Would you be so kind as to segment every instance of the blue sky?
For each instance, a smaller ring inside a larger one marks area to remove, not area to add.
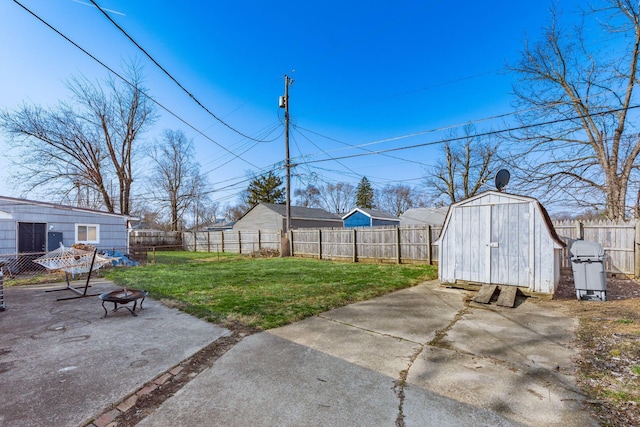
[[[447,131],[430,132],[513,111],[511,91],[513,76],[504,71],[505,61],[516,61],[526,38],[536,40],[549,20],[550,1],[538,0],[477,2],[419,1],[414,0],[351,2],[331,0],[310,2],[260,1],[200,1],[178,2],[99,0],[98,5],[111,11],[111,17],[203,104],[232,127],[254,137],[273,141],[256,143],[226,128],[205,112],[152,63],[87,0],[19,0],[25,6],[109,66],[120,71],[122,62],[136,57],[143,64],[150,95],[200,132],[193,130],[160,109],[161,118],[144,137],[146,144],[159,136],[163,129],[182,129],[194,142],[197,158],[210,183],[211,199],[222,204],[235,203],[235,196],[246,187],[245,174],[263,172],[284,160],[282,112],[277,103],[284,90],[283,75],[288,73],[295,81],[289,92],[292,124],[290,151],[293,163],[301,163],[294,171],[293,188],[302,187],[314,179],[317,184],[345,181],[355,184],[366,175],[376,188],[399,183],[419,186],[426,170],[442,156],[439,144],[388,153],[394,156],[370,155],[335,160],[331,159],[365,153],[359,144],[370,150],[384,150],[438,141]],[[0,2],[0,45],[4,54],[0,69],[0,108],[14,108],[24,102],[50,106],[69,97],[64,81],[74,74],[102,80],[108,71],[10,0]],[[0,195],[19,196],[18,192],[5,181],[10,166],[0,157]],[[501,119],[477,122],[478,130],[505,126]],[[582,2],[560,1],[560,8],[570,15]],[[0,151],[7,152],[6,140],[0,135]],[[303,162],[330,159],[316,164]],[[220,145],[239,157],[230,156]],[[202,132],[219,145],[202,136]]]

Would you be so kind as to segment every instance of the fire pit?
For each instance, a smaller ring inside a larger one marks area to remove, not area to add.
[[[114,312],[123,307],[127,309],[134,316],[138,316],[135,312],[138,300],[141,299],[140,304],[140,308],[143,309],[142,304],[145,298],[148,294],[148,292],[144,290],[130,289],[124,288],[122,289],[103,293],[98,296],[102,301],[102,306],[105,311],[103,318],[107,316],[108,312],[104,302],[112,302],[114,305],[113,313]],[[126,305],[131,302],[134,303],[132,309]],[[117,307],[120,303],[121,307]]]

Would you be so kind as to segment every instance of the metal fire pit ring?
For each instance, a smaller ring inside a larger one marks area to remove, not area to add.
[[[139,298],[140,300],[140,309],[143,309],[142,304],[148,293],[147,291],[143,290],[122,288],[122,289],[103,293],[98,296],[102,301],[102,306],[105,311],[103,318],[107,316],[108,312],[107,308],[105,306],[105,302],[112,302],[114,306],[112,313],[123,307],[127,309],[134,316],[138,316],[135,312]],[[126,305],[131,302],[134,303],[132,308]]]

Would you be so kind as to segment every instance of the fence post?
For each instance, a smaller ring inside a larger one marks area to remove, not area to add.
[[[194,239],[194,252],[197,252],[197,232],[194,231],[193,233]]]
[[[427,256],[429,265],[433,265],[432,255],[432,249],[431,234],[432,232],[431,225],[427,225],[427,240],[426,238],[427,244]]]
[[[576,240],[583,240],[584,238],[584,224],[580,221],[578,220],[576,223]]]
[[[318,229],[318,258],[321,259],[322,259],[322,234],[321,229]]]
[[[352,234],[353,248],[352,253],[353,251],[353,263],[357,263],[357,237],[356,228],[353,228]]]
[[[401,263],[401,244],[400,240],[401,238],[401,234],[400,227],[396,227],[396,263],[399,264]]]
[[[220,232],[221,234],[220,239],[221,241],[220,246],[221,252],[225,253],[225,247],[224,245],[225,241],[224,239],[225,235],[224,231],[221,230]]]
[[[640,222],[636,220],[634,229],[635,233],[634,244],[634,274],[635,278],[640,277],[640,252],[639,248],[640,242]]]
[[[241,254],[242,254],[242,245],[241,236],[241,232],[242,231],[238,230],[238,253]]]
[[[259,228],[257,231],[258,249],[259,252],[262,248],[261,247],[261,232]]]
[[[291,257],[295,256],[294,254],[293,235],[293,230],[289,229],[291,230],[288,230],[289,238],[289,253]]]
[[[207,231],[207,252],[210,253],[211,251],[210,232],[211,233],[210,231]]]

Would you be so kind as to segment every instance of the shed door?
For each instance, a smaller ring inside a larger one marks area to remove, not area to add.
[[[489,243],[490,253],[490,283],[503,285],[524,286],[529,286],[530,268],[530,243],[532,243],[532,232],[530,224],[530,215],[529,203],[510,203],[491,206],[491,239]]]
[[[485,283],[490,283],[490,270],[491,260],[490,256],[491,224],[491,205],[472,205],[468,206],[464,205],[454,211],[455,221],[459,226],[453,230],[454,235],[453,246],[457,249],[453,251],[455,255],[455,280]]]

